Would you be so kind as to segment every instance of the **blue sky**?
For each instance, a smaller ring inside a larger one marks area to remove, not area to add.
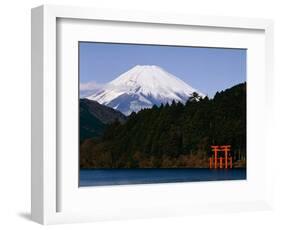
[[[147,45],[122,44],[106,43],[84,42],[79,43],[80,86],[81,94],[85,91],[95,90],[100,86],[114,79],[136,65],[157,65],[186,82],[188,84],[211,97],[217,92],[225,89],[242,82],[246,82],[246,49],[240,49],[214,48],[171,46]]]

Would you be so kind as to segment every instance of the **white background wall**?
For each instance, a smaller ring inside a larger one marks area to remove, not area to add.
[[[55,0],[43,1],[29,0],[2,0],[0,7],[0,41],[0,97],[1,101],[0,124],[0,152],[1,156],[0,165],[0,229],[36,229],[41,227],[29,220],[30,206],[30,76],[30,9],[41,4],[62,4],[121,9],[125,9],[206,15],[217,15],[270,18],[275,20],[275,81],[276,97],[280,103],[281,95],[281,68],[278,62],[281,58],[281,14],[278,0],[193,0],[138,0]],[[281,154],[281,150],[276,150],[275,170],[276,174],[275,195],[275,210],[266,212],[239,213],[231,214],[193,216],[173,218],[106,222],[87,224],[49,226],[46,228],[59,229],[171,229],[222,229],[281,229],[281,192],[280,167],[277,160],[281,161]],[[277,142],[281,123],[278,122],[273,137]],[[276,110],[276,123],[281,115],[279,106]]]

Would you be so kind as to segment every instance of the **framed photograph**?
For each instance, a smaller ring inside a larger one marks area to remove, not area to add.
[[[32,219],[43,224],[164,216],[182,215],[198,213],[252,210],[271,208],[272,187],[270,141],[270,120],[274,105],[271,101],[273,79],[273,24],[270,20],[221,17],[174,15],[143,12],[131,12],[57,6],[41,6],[32,10]]]

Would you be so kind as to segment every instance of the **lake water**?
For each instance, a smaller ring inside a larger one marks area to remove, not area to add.
[[[80,171],[80,186],[95,186],[114,185],[137,184],[167,183],[178,182],[187,182],[206,181],[229,180],[242,180],[246,179],[246,169],[101,169],[84,169]]]

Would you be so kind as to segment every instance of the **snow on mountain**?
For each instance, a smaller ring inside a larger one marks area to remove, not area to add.
[[[104,86],[97,92],[87,98],[91,100],[95,100],[101,104],[111,107],[122,112],[123,114],[128,115],[133,111],[137,112],[144,108],[151,108],[154,104],[158,105],[162,104],[171,103],[173,100],[185,103],[193,92],[197,92],[200,96],[204,97],[205,95],[187,84],[175,76],[158,66],[150,65],[137,65]]]

